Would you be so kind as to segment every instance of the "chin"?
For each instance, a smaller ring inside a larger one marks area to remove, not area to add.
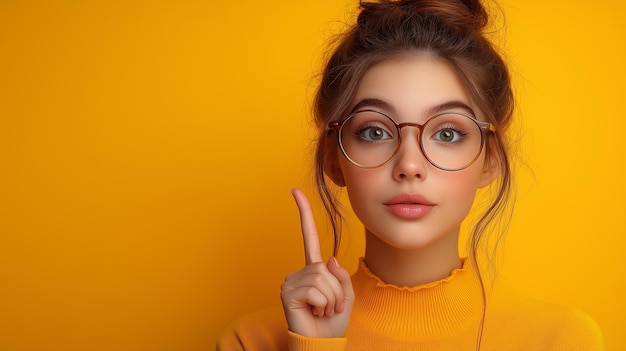
[[[372,234],[382,243],[394,249],[411,251],[416,250],[422,250],[438,245],[446,235],[435,235],[423,233],[406,233],[396,235],[384,235]],[[455,240],[455,250],[457,250]]]

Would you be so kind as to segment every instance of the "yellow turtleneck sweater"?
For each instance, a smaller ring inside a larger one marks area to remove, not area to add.
[[[415,287],[399,287],[386,284],[370,272],[362,260],[352,279],[355,295],[355,302],[346,336],[342,338],[307,338],[288,331],[282,308],[278,307],[247,316],[234,323],[223,335],[217,345],[217,351],[250,350],[332,351],[347,350],[409,350],[476,351],[483,310],[483,298],[474,265],[465,260],[462,268],[454,271],[446,279]],[[489,294],[485,319],[482,330],[480,351],[579,350],[604,350],[602,336],[596,323],[582,312],[556,305],[529,300],[509,293]]]

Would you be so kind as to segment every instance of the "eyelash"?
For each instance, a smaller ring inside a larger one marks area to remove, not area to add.
[[[451,142],[454,143],[458,143],[462,141],[462,137],[467,135],[467,132],[463,130],[458,128],[456,125],[451,125],[447,126],[443,125],[445,126],[441,126],[434,132],[433,136],[438,134],[439,133],[443,130],[450,130],[456,133],[460,136],[459,140]]]
[[[377,128],[380,129],[390,136],[393,137],[393,133],[389,131],[387,127],[386,126],[382,126],[375,123],[368,123],[368,124],[361,126],[357,129],[354,132],[355,135],[360,136],[365,130],[373,128]],[[374,142],[372,141],[365,140],[363,141],[370,142]]]

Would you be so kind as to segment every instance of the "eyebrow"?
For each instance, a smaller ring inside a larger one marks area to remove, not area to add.
[[[453,100],[433,106],[427,110],[427,114],[429,117],[441,112],[458,109],[462,109],[474,116],[476,116],[472,108],[464,102],[456,100]],[[378,99],[374,98],[366,98],[359,101],[352,109],[349,113],[353,113],[358,110],[362,108],[367,106],[376,107],[380,108],[393,115],[397,115],[396,109],[389,103],[383,100]]]
[[[462,109],[469,113],[473,116],[476,116],[472,108],[464,102],[456,100],[451,101],[436,105],[432,107],[428,111],[428,115],[431,116],[441,112],[447,111],[451,110]]]
[[[380,108],[395,115],[396,111],[392,105],[385,101],[379,99],[373,98],[367,98],[359,101],[352,109],[349,113],[353,113],[358,110],[359,110],[363,107],[367,106],[376,107]]]

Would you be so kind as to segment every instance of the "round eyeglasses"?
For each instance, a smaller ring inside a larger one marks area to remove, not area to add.
[[[341,121],[330,122],[328,128],[337,132],[338,142],[343,155],[353,164],[362,168],[375,168],[381,166],[390,160],[398,150],[401,142],[401,130],[405,127],[415,127],[420,131],[417,135],[420,148],[425,158],[434,166],[445,171],[456,171],[469,167],[479,157],[484,145],[485,133],[489,131],[494,132],[495,128],[491,123],[479,121],[469,114],[461,112],[443,112],[430,117],[424,124],[412,123],[398,123],[385,113],[369,109],[364,109],[353,113]]]

